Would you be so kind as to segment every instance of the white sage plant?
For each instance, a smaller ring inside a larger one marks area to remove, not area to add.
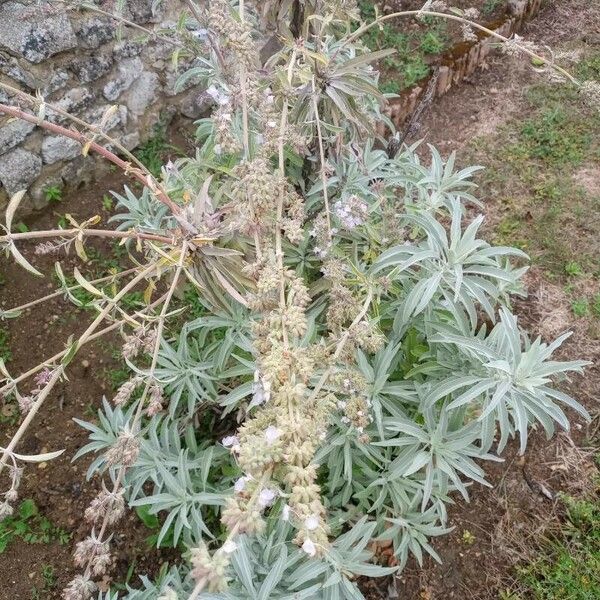
[[[588,418],[585,408],[555,386],[560,377],[583,371],[584,361],[560,362],[551,358],[568,334],[548,344],[528,337],[511,311],[511,296],[522,294],[526,255],[516,248],[492,246],[477,235],[484,217],[467,218],[479,205],[471,178],[478,166],[456,171],[454,154],[445,161],[433,147],[428,165],[417,156],[415,144],[390,157],[376,125],[383,122],[393,130],[383,113],[386,97],[378,91],[377,62],[394,50],[368,52],[359,37],[388,18],[431,16],[459,21],[471,37],[480,33],[508,40],[435,1],[419,10],[389,14],[352,29],[359,16],[354,0],[264,2],[259,15],[239,1],[213,0],[206,6],[190,1],[174,35],[177,57],[187,65],[178,84],[201,79],[215,106],[211,116],[198,122],[196,155],[165,165],[159,179],[103,132],[103,122],[89,125],[73,118],[71,130],[45,120],[45,113],[60,110],[10,87],[9,92],[38,113],[0,104],[0,112],[30,121],[80,142],[83,152],[97,151],[146,186],[139,196],[129,189],[118,195],[117,229],[97,229],[97,217],[61,230],[13,233],[12,224],[22,193],[9,203],[0,244],[21,266],[40,276],[19,250],[20,241],[39,239],[39,253],[61,253],[72,247],[85,262],[85,242],[91,236],[118,238],[137,250],[134,268],[91,282],[76,269],[73,287],[56,264],[62,288],[44,298],[1,313],[7,319],[50,298],[82,288],[93,295],[97,316],[82,335],[53,357],[17,377],[2,364],[2,393],[15,395],[25,416],[16,433],[2,451],[0,468],[9,474],[0,517],[11,514],[25,462],[51,459],[61,451],[27,457],[16,448],[50,393],[87,342],[117,330],[124,336],[123,354],[132,374],[111,399],[104,399],[95,424],[78,421],[91,437],[76,457],[94,453],[87,477],[102,477],[102,487],[85,512],[91,533],[75,546],[75,563],[81,570],[64,591],[64,600],[174,600],[361,599],[357,576],[384,576],[404,567],[411,555],[421,564],[426,553],[439,560],[430,540],[451,530],[445,506],[458,495],[468,500],[471,483],[485,484],[485,461],[496,461],[510,439],[517,436],[523,453],[532,427],[542,427],[550,437],[557,426],[569,428],[565,407]],[[98,592],[97,582],[112,565],[111,536],[128,506],[144,508],[161,519],[158,544],[168,539],[183,551],[181,561],[124,592]],[[172,302],[184,285],[192,286],[204,311],[194,320]],[[259,23],[267,18],[276,24],[279,48],[262,61]],[[373,541],[392,542],[397,568],[373,564]],[[129,313],[121,301],[126,292],[146,285],[146,307]],[[563,72],[512,39],[510,45]]]

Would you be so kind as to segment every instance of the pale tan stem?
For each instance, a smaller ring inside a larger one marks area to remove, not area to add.
[[[75,344],[75,353],[86,343],[90,340],[98,326],[109,313],[117,302],[143,279],[157,269],[158,265],[152,263],[126,285],[111,299],[107,303],[93,322],[88,327],[84,333],[79,337]],[[51,364],[56,360],[61,359],[71,350],[67,349],[42,363],[0,388],[0,392],[13,388],[19,382],[42,369],[46,365]]]
[[[183,47],[182,44],[166,36],[159,34],[154,31],[140,25],[121,16],[102,9],[92,4],[86,2],[82,2],[75,7],[68,7],[73,9],[78,8],[82,8],[106,16],[127,26],[140,31],[156,39],[177,47]],[[53,2],[59,2],[62,4],[68,4],[67,0],[50,0]]]
[[[12,453],[31,423],[42,405],[60,378],[64,371],[64,367],[61,365],[54,370],[50,379],[44,388],[40,393],[17,431],[11,439],[7,447],[3,451],[0,460],[0,474]]]
[[[313,75],[312,84],[312,88],[313,92],[312,96],[313,102],[314,114],[316,122],[318,143],[320,160],[320,173],[323,190],[323,196],[327,221],[328,238],[331,242],[332,234],[331,219],[327,183],[326,165],[324,147],[318,105],[318,96],[316,91],[315,79]]]
[[[280,310],[282,317],[285,315],[286,307],[286,302],[283,253],[282,240],[283,199],[283,192],[278,195],[277,214],[275,229],[275,238],[276,256],[280,278],[279,303]],[[278,159],[280,175],[282,179],[285,177],[284,135],[287,124],[288,104],[285,100],[282,112],[280,126],[278,148]],[[284,348],[289,349],[289,339],[285,319],[283,317],[281,323]]]
[[[561,74],[574,84],[579,85],[579,83],[569,72],[540,55],[496,32],[473,21],[464,18],[457,15],[425,10],[411,10],[407,11],[401,11],[380,16],[373,21],[360,27],[342,42],[330,60],[334,60],[337,55],[344,47],[357,39],[367,31],[383,22],[396,18],[411,16],[431,16],[462,23],[467,25],[505,43],[509,42],[513,43],[519,50],[533,58],[542,62]]]
[[[167,206],[183,228],[189,231],[193,229],[181,216],[182,208],[172,201],[163,187],[140,161],[118,142],[106,134],[97,127],[89,124],[52,105],[46,105],[52,110],[90,131],[94,135],[91,140],[78,131],[71,130],[28,113],[17,107],[0,104],[0,111],[20,119],[34,124],[42,128],[74,140],[78,142],[84,147],[88,147],[110,161],[117,166],[127,175],[134,177],[153,192],[158,200]],[[95,136],[100,137],[116,147],[134,163],[137,168],[133,167],[131,163],[120,158],[114,153],[94,141]],[[35,106],[40,104],[40,100],[13,87],[0,81],[0,87],[15,93]]]

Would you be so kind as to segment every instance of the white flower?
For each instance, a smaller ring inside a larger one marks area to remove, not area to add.
[[[304,542],[302,546],[302,550],[308,554],[309,556],[314,557],[316,554],[316,547],[314,543],[308,537]]]
[[[236,481],[234,485],[234,489],[236,493],[240,493],[245,489],[246,485],[246,484],[250,479],[251,478],[247,476],[243,476],[236,480]]]
[[[268,488],[264,488],[260,493],[258,499],[258,504],[261,508],[265,508],[271,506],[275,500],[276,496],[277,496],[276,492]]]
[[[313,514],[306,518],[304,522],[304,526],[305,526],[307,530],[312,531],[316,530],[319,526],[319,520],[318,516]]]
[[[222,441],[222,445],[227,448],[233,448],[237,446],[239,446],[240,442],[238,437],[234,435],[230,436],[226,436]]]
[[[227,554],[232,554],[237,549],[237,545],[234,541],[230,540],[227,540],[222,547],[223,552]]]
[[[290,517],[290,508],[287,504],[283,506],[281,517],[283,521],[289,521]]]
[[[282,432],[277,427],[273,426],[269,426],[265,431],[265,438],[268,444],[271,445],[281,436]]]

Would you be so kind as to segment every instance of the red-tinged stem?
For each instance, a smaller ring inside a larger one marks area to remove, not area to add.
[[[82,147],[88,145],[89,149],[99,154],[117,166],[127,175],[129,175],[136,179],[146,186],[151,186],[152,182],[148,178],[140,169],[134,167],[128,162],[120,158],[115,154],[103,146],[93,141],[91,141],[83,134],[77,131],[71,130],[57,124],[41,119],[34,115],[25,112],[17,107],[0,104],[0,112],[37,125],[46,130],[67,137],[80,143]],[[181,211],[180,207],[171,200],[158,186],[154,185],[152,190],[160,201],[168,207],[174,215],[179,215]]]

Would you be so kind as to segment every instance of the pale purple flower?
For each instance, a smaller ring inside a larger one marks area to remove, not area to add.
[[[319,526],[319,518],[318,516],[313,514],[313,515],[308,516],[304,521],[304,526],[305,526],[307,530],[312,531],[316,530]]]
[[[234,485],[234,489],[236,493],[241,493],[245,488],[248,481],[250,481],[250,477],[246,476],[241,476],[243,477],[238,478],[235,483]]]
[[[232,554],[237,549],[237,545],[234,541],[230,540],[228,540],[223,544],[222,549],[222,551],[227,554]]]
[[[277,494],[276,492],[268,488],[264,488],[260,493],[258,499],[258,505],[262,508],[266,508],[272,505],[276,498]]]
[[[316,554],[316,547],[313,541],[308,538],[304,541],[304,542],[302,546],[302,550],[307,554],[313,558]]]
[[[235,448],[233,447],[239,446],[240,442],[238,437],[234,435],[230,435],[232,436],[227,436],[223,438],[222,443],[223,446],[227,448]]]
[[[52,372],[49,368],[44,367],[34,378],[35,383],[40,387],[46,385],[50,380],[52,376]]]
[[[269,426],[265,431],[265,438],[268,444],[271,445],[275,443],[276,441],[282,434],[281,430],[274,426]]]

